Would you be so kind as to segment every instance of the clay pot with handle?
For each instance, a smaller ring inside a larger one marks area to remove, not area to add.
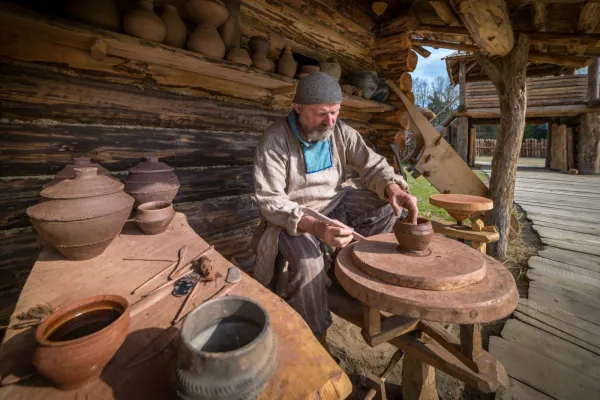
[[[75,175],[74,179],[68,179],[46,188],[41,191],[42,201],[26,210],[33,226],[40,235],[42,239],[50,244],[66,257],[72,260],[83,260],[92,258],[101,254],[112,241],[121,231],[132,209],[134,199],[123,191],[123,184],[111,178],[97,174],[97,168],[93,167],[74,168]]]
[[[188,14],[193,22],[197,23],[197,27],[187,40],[187,49],[198,52],[210,57],[220,59],[224,58],[226,51],[225,44],[219,34],[217,28],[226,22],[229,16],[229,12],[224,3],[220,0],[188,0],[185,5]]]
[[[125,298],[115,295],[101,295],[91,297],[63,306],[44,320],[37,328],[35,332],[36,348],[33,363],[40,373],[53,381],[61,390],[73,390],[84,386],[88,383],[98,378],[106,365],[116,353],[128,334],[130,322],[129,305]]]
[[[175,47],[184,48],[187,36],[187,28],[180,16],[176,7],[168,3],[160,17],[166,28],[166,35],[162,43]]]
[[[66,5],[66,9],[68,16],[74,20],[93,26],[112,31],[121,32],[121,21],[115,0],[69,0]]]
[[[154,12],[153,7],[153,1],[143,0],[138,1],[137,7],[126,14],[123,18],[123,24],[125,32],[133,36],[144,39],[160,43],[162,43],[166,35],[166,27],[162,20]]]

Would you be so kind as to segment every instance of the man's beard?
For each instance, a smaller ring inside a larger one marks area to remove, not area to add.
[[[323,129],[319,129],[317,128],[309,130],[305,128],[304,124],[300,123],[303,132],[307,139],[311,142],[321,142],[326,140],[332,135],[334,130],[334,126]]]

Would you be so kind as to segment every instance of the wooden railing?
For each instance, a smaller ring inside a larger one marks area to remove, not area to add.
[[[530,138],[523,141],[520,153],[520,157],[530,157],[545,158],[546,156],[547,139],[534,139]],[[496,145],[496,139],[476,139],[476,156],[492,156]]]

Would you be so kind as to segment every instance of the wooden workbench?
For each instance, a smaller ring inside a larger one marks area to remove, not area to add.
[[[166,233],[154,236],[144,236],[133,222],[128,222],[122,233],[100,257],[84,261],[68,261],[52,248],[47,247],[41,253],[23,289],[14,313],[16,315],[43,301],[55,307],[97,294],[117,294],[123,296],[132,304],[140,299],[140,294],[130,295],[133,289],[167,266],[170,262],[124,261],[124,257],[143,256],[177,258],[178,249],[187,244],[187,261],[209,246],[190,228],[184,215],[178,212]],[[184,298],[170,295],[145,312],[132,318],[129,336],[104,371],[100,379],[75,392],[61,392],[47,379],[37,376],[0,389],[0,398],[13,399],[59,399],[158,398],[162,399],[174,397],[169,381],[175,341],[165,350],[149,361],[132,368],[123,368],[129,361],[169,326]],[[276,371],[261,399],[297,399],[312,398],[335,399],[348,397],[352,388],[348,377],[318,342],[300,316],[281,299],[266,289],[248,275],[243,274],[241,282],[228,293],[250,297],[259,303],[269,312],[274,332],[278,335],[279,355]],[[33,336],[34,327],[22,330],[10,329],[16,322],[12,319],[0,349],[0,371],[3,377],[9,375],[24,376],[35,371],[31,361],[35,347]],[[230,263],[215,251],[212,251],[213,268],[225,276]],[[219,283],[212,282],[199,289],[197,298],[209,297],[223,284],[222,278]]]

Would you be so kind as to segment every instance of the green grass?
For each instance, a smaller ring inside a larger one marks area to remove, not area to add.
[[[417,197],[419,211],[419,215],[425,218],[440,221],[455,221],[444,209],[433,206],[429,202],[429,197],[434,194],[438,194],[440,192],[436,189],[422,176],[416,179],[412,178],[409,173],[408,178],[408,182],[411,194]],[[474,171],[479,178],[484,182],[488,181],[487,175],[481,171]]]

